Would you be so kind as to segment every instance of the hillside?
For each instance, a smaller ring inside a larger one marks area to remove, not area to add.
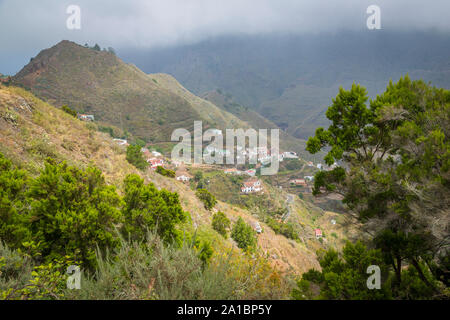
[[[221,248],[235,248],[234,242],[230,239],[225,241],[214,232],[211,227],[212,212],[205,210],[202,204],[195,195],[195,191],[185,184],[157,174],[151,170],[140,172],[126,161],[124,148],[118,146],[107,134],[96,131],[93,124],[80,121],[45,102],[42,101],[23,89],[0,86],[0,151],[16,165],[36,176],[42,168],[44,160],[48,157],[82,168],[92,164],[101,169],[107,182],[116,186],[122,192],[122,181],[127,174],[134,173],[141,175],[147,182],[152,182],[158,187],[178,193],[184,210],[190,212],[193,225],[185,225],[186,231],[197,225],[200,232],[209,235],[217,251]],[[333,226],[342,241],[323,244],[313,240],[306,240],[299,242],[288,239],[281,235],[276,235],[272,229],[261,221],[264,232],[258,237],[258,245],[262,253],[266,254],[271,265],[279,271],[297,274],[312,268],[320,268],[317,261],[315,250],[321,247],[340,247],[347,236],[343,233],[343,225]],[[336,214],[321,211],[320,209],[308,209],[309,205],[296,198],[292,218],[306,227],[307,234],[311,235],[313,228],[318,226],[316,218],[328,220]],[[222,211],[234,222],[240,216],[250,224],[260,219],[246,209],[220,201],[215,208]],[[275,190],[275,198],[283,204],[286,194]],[[329,228],[325,221],[322,228],[328,233]]]
[[[149,142],[170,141],[170,135],[175,128],[185,128],[189,130],[193,128],[194,120],[204,120],[203,128],[212,127],[219,128],[246,127],[247,125],[232,115],[198,98],[193,100],[185,89],[172,81],[168,81],[160,76],[150,77],[132,65],[126,64],[112,53],[90,49],[68,41],[62,41],[53,47],[42,51],[14,77],[14,83],[30,90],[38,97],[56,106],[67,105],[81,113],[94,114],[96,121],[110,124],[130,132],[137,137]],[[160,84],[157,79],[161,80]]]

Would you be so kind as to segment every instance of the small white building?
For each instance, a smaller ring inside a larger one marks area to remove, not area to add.
[[[261,182],[259,179],[253,178],[244,182],[242,187],[241,188],[241,192],[244,193],[248,194],[249,193],[260,192],[262,188],[261,186]]]
[[[254,224],[254,228],[257,233],[260,234],[262,231],[262,229],[258,221],[257,220]]]
[[[93,121],[95,120],[94,115],[84,114],[79,114],[78,117],[79,120],[86,121]]]
[[[115,141],[118,145],[123,146],[127,146],[129,145],[126,139],[113,139],[113,141]]]
[[[290,159],[294,159],[298,158],[297,154],[295,154],[297,153],[292,151],[288,151],[283,153],[283,158]]]
[[[176,180],[184,182],[186,182],[190,181],[190,177],[186,175],[180,175],[176,177]]]

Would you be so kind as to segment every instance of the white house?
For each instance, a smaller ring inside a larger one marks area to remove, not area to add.
[[[254,224],[254,228],[255,230],[258,234],[262,232],[262,229],[259,223],[259,222],[256,221]]]
[[[93,121],[95,120],[94,115],[83,114],[79,114],[78,117],[79,120],[86,121]]]
[[[290,183],[290,184],[298,186],[304,186],[306,187],[307,185],[305,179],[293,179],[289,181]]]
[[[176,180],[184,182],[186,182],[190,181],[190,177],[186,175],[180,175],[176,177]]]
[[[243,185],[241,188],[241,192],[244,193],[248,194],[249,193],[257,192],[261,191],[262,187],[261,186],[261,182],[260,180],[255,178],[251,178],[243,183]]]
[[[297,153],[292,151],[288,151],[283,153],[283,158],[292,159],[298,158],[297,154],[295,154]]]

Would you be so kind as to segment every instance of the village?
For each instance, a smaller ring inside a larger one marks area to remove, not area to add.
[[[237,163],[241,163],[250,162],[250,159],[257,164],[251,165],[247,164],[235,166],[217,165],[200,165],[167,158],[160,152],[147,147],[141,147],[141,152],[150,169],[155,171],[160,167],[175,171],[175,179],[181,183],[189,185],[193,178],[193,176],[191,172],[193,168],[207,168],[221,171],[227,176],[234,176],[241,177],[241,184],[238,193],[243,196],[254,195],[254,196],[263,195],[266,188],[258,172],[261,167],[269,165],[274,157],[272,157],[270,149],[266,147],[241,148],[238,145],[234,151]],[[310,168],[305,171],[311,173],[295,176],[290,175],[288,180],[283,184],[278,186],[279,190],[285,188],[286,192],[311,194],[314,181],[314,172],[322,170],[331,170],[337,166],[336,163],[331,166],[327,166],[321,163],[314,164],[312,161],[307,161],[301,160],[296,152],[292,151],[285,151],[279,153],[276,158],[279,162],[302,161],[303,165],[301,172],[305,168]],[[207,146],[203,154],[213,156],[217,155],[225,157],[230,155],[231,151],[226,149],[219,149],[211,146]],[[78,114],[77,118],[82,121],[91,122],[95,121],[94,115],[90,114]],[[118,146],[126,148],[130,145],[127,139],[117,138],[112,139]],[[316,228],[311,238],[322,241],[323,234],[321,228]],[[254,223],[253,228],[258,234],[263,231],[259,223]],[[285,219],[278,219],[280,223],[284,223]],[[220,129],[216,134],[221,134]]]

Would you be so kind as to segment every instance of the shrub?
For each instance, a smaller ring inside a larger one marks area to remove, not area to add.
[[[212,226],[214,230],[215,230],[225,238],[229,237],[228,236],[227,232],[231,225],[231,223],[224,213],[220,211],[213,215],[212,222]]]
[[[131,164],[135,166],[137,168],[141,170],[145,170],[147,168],[148,164],[144,158],[143,157],[141,150],[141,146],[137,145],[129,145],[127,148],[126,157],[127,161]]]
[[[152,183],[145,185],[143,180],[137,175],[133,174],[127,176],[124,183],[125,195],[124,197],[125,205],[122,211],[125,221],[122,230],[127,238],[138,240],[144,239],[148,229],[153,230],[166,242],[172,242],[181,243],[181,234],[176,228],[177,223],[183,222],[187,219],[187,215],[183,210],[179,201],[179,197],[177,193],[172,193],[163,189],[159,191]]]
[[[165,168],[161,166],[159,166],[156,168],[156,172],[164,176],[174,178],[175,176],[175,171],[168,169]]]
[[[232,231],[231,236],[236,242],[239,248],[246,250],[251,250],[256,247],[257,240],[256,236],[256,232],[253,230],[251,226],[244,222],[244,220],[240,217],[234,225]]]
[[[268,218],[266,222],[273,231],[277,234],[281,234],[288,238],[295,240],[296,240],[300,239],[295,229],[293,224],[288,222],[289,223],[281,223],[271,218]]]
[[[335,250],[331,249],[325,252],[319,260],[322,271],[320,272],[312,269],[302,275],[297,287],[292,293],[293,298],[301,299],[303,296],[311,298],[328,299],[355,299],[360,300],[387,299],[391,298],[389,287],[389,281],[382,281],[381,290],[369,290],[367,286],[367,280],[369,275],[367,273],[367,267],[371,265],[376,265],[380,267],[382,275],[386,275],[387,267],[383,262],[382,255],[380,250],[369,249],[359,241],[354,244],[347,242],[344,248],[341,257]],[[312,290],[311,284],[319,288],[317,290]],[[319,291],[318,295],[315,291]]]
[[[39,177],[32,181],[28,195],[30,199],[30,221],[29,228],[32,233],[31,241],[38,244],[43,256],[49,259],[60,258],[67,255],[74,254],[83,262],[92,267],[95,257],[95,251],[97,247],[103,250],[116,244],[116,239],[114,235],[114,225],[122,222],[122,217],[119,209],[122,203],[121,198],[117,193],[115,187],[106,185],[104,178],[100,170],[92,167],[82,170],[69,166],[64,162],[57,165],[53,160],[48,159]]]
[[[61,109],[68,114],[74,117],[77,117],[77,112],[73,109],[67,106],[68,105],[63,105]]]
[[[216,198],[207,190],[205,189],[198,189],[196,192],[196,196],[203,202],[206,209],[209,210],[213,208],[217,202]]]

